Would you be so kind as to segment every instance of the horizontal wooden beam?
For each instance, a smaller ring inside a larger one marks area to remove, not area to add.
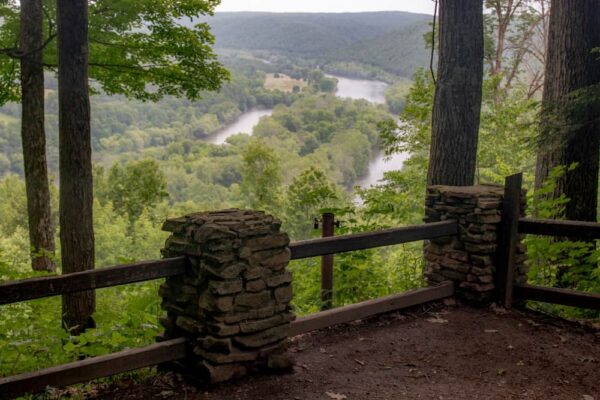
[[[373,248],[430,239],[447,236],[456,235],[458,232],[458,225],[456,221],[452,220],[438,222],[415,226],[404,227],[385,230],[332,237],[300,241],[296,242],[290,244],[291,255],[291,259],[300,259],[325,255]]]
[[[39,277],[11,282],[0,283],[0,305],[71,293],[145,281],[177,275],[184,273],[187,260],[184,256],[162,260],[148,261],[63,275]],[[458,229],[456,221],[445,221],[429,224],[378,231],[296,242],[290,244],[293,259],[297,259],[357,250],[372,248],[434,238],[457,234]]]
[[[590,309],[600,310],[600,294],[589,293],[565,289],[528,285],[514,285],[514,295],[518,298],[543,302]]]
[[[4,283],[0,283],[0,305],[46,297],[114,286],[131,283],[146,281],[165,277],[178,275],[184,273],[186,264],[186,256],[153,261],[148,261],[63,275],[39,277]]]
[[[552,236],[560,236],[570,238],[593,239],[600,239],[600,223],[580,221],[546,220],[523,218],[519,220],[519,233],[528,234]]]
[[[132,349],[49,368],[37,371],[0,379],[0,400],[9,399],[27,394],[40,392],[48,386],[61,387],[114,375],[167,362],[179,360],[186,357],[186,338],[179,338],[136,349]],[[347,306],[314,314],[297,320],[292,323],[290,336],[294,336],[327,327],[388,312],[410,307],[445,298],[454,295],[454,286],[452,282],[447,282],[436,286],[412,291]]]
[[[406,308],[449,297],[454,295],[454,284],[451,282],[446,282],[436,286],[420,289],[354,304],[317,313],[300,318],[293,322],[291,328],[291,336],[302,334],[312,331],[376,315]]]
[[[0,400],[10,399],[30,393],[34,393],[44,390],[47,386],[60,387],[126,372],[184,358],[186,354],[186,339],[179,338],[144,347],[128,350],[75,362],[33,372],[0,379]]]

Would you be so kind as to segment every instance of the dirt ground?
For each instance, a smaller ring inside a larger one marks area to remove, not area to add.
[[[153,377],[144,382],[123,380],[99,390],[93,398],[98,399],[278,400],[429,399],[531,399],[600,400],[600,332],[528,312],[514,311],[506,315],[490,309],[477,309],[466,307],[431,306],[390,314],[301,336],[295,339],[293,349],[297,359],[293,374],[252,376],[210,389],[198,389],[184,384],[171,375]]]

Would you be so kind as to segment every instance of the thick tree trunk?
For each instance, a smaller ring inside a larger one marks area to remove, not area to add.
[[[60,227],[61,249],[63,273],[70,273],[94,269],[94,239],[92,213],[93,198],[90,126],[90,109],[88,85],[88,27],[87,0],[57,0],[58,28],[59,104],[60,187]],[[95,324],[91,316],[95,310],[95,292],[90,291],[63,296],[63,325],[76,334]]]
[[[542,111],[541,137],[538,152],[536,174],[536,189],[540,187],[547,179],[552,169],[557,166],[578,163],[578,167],[569,172],[557,182],[555,197],[565,194],[570,200],[566,207],[565,218],[572,220],[596,221],[597,215],[598,177],[600,141],[600,110],[596,85],[600,84],[600,54],[592,53],[592,49],[600,46],[600,0],[552,0],[551,10],[546,70]]]
[[[428,185],[442,184],[447,185],[466,186],[474,184],[482,91],[484,46],[483,39],[483,0],[440,0],[440,45],[436,88],[433,117],[432,139],[428,177]]]
[[[56,265],[53,258],[55,249],[54,236],[54,230],[51,217],[51,207],[49,187],[47,174],[46,147],[44,123],[44,79],[41,47],[43,43],[43,13],[41,0],[21,0],[20,35],[20,49],[24,55],[21,59],[22,123],[21,128],[27,201],[30,244],[32,251],[32,269],[42,271],[56,271]]]
[[[600,102],[598,98],[598,86],[600,82],[600,61],[597,54],[592,53],[592,49],[600,46],[600,0],[553,0],[551,4],[547,58],[542,107],[540,136],[537,161],[535,186],[538,190],[548,178],[553,168],[561,165],[568,166],[576,162],[579,166],[558,179],[555,190],[549,197],[557,198],[563,194],[570,199],[565,208],[565,219],[596,221],[597,217],[598,175],[600,151]],[[583,257],[576,268],[560,267],[557,272],[557,286],[574,288],[581,279],[588,279],[596,266]]]

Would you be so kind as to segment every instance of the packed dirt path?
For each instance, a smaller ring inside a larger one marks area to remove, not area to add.
[[[433,399],[529,399],[600,400],[600,333],[592,329],[526,312],[516,311],[506,314],[487,309],[455,307],[426,306],[409,312],[391,314],[301,336],[295,339],[293,349],[297,362],[292,374],[252,376],[210,389],[198,389],[184,384],[172,375],[160,375],[143,382],[123,380],[98,390],[93,398],[100,399],[276,400]]]

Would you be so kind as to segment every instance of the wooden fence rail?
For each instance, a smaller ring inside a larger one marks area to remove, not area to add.
[[[600,239],[600,223],[591,222],[520,218],[522,174],[516,174],[506,178],[504,194],[502,219],[500,226],[497,259],[497,268],[496,287],[498,294],[498,299],[505,308],[512,307],[514,297],[525,300],[532,300],[550,303],[600,310],[600,295],[571,290],[530,285],[514,285],[514,278],[516,245],[519,241],[519,234],[528,234],[563,237],[582,240]]]
[[[293,260],[366,249],[393,245],[454,235],[458,234],[458,226],[457,221],[451,220],[432,223],[422,225],[397,228],[385,230],[324,238],[307,240],[295,242],[290,244],[291,256]]]
[[[184,273],[187,260],[184,256],[154,261],[148,261],[63,275],[40,277],[15,281],[0,283],[0,305],[53,296],[72,293],[86,290],[103,288],[179,275]]]
[[[186,338],[179,338],[139,348],[126,350],[119,352],[87,359],[6,378],[0,378],[0,400],[9,399],[29,393],[34,393],[44,390],[47,386],[60,387],[126,372],[184,358],[186,354]]]
[[[569,290],[528,285],[513,285],[515,261],[515,249],[519,234],[535,234],[587,239],[600,239],[600,224],[574,221],[536,220],[519,217],[521,189],[521,174],[517,174],[506,179],[503,215],[500,231],[497,286],[500,300],[509,308],[512,304],[512,297],[600,310],[600,295]],[[129,350],[0,379],[0,400],[43,390],[46,386],[65,386],[185,358],[188,348],[186,339],[180,338]],[[64,275],[34,278],[0,284],[0,305],[46,297],[145,281],[184,274],[188,261],[185,256],[155,261],[149,261]],[[293,260],[386,246],[455,235],[459,233],[457,221],[451,220],[421,225],[295,242],[289,245]],[[454,295],[454,283],[446,282],[440,285],[371,300],[310,315],[294,321],[291,326],[291,334],[296,335],[351,321],[442,299]]]
[[[182,359],[186,357],[187,346],[185,338],[179,338],[135,349],[128,350],[53,367],[34,372],[26,373],[6,378],[0,378],[0,400],[8,399],[25,394],[39,392],[48,386],[59,387],[88,381],[163,363]],[[409,291],[399,294],[355,304],[302,317],[292,323],[290,336],[293,336],[351,321],[422,304],[452,296],[454,292],[454,286],[452,282],[447,282],[436,286]]]
[[[538,219],[521,218],[519,221],[518,232],[524,234],[529,234],[551,236],[558,236],[570,238],[591,239],[600,239],[600,223],[579,221],[566,221],[560,220]]]
[[[600,294],[589,293],[572,290],[531,285],[514,285],[515,296],[522,299],[530,300],[576,307],[600,310]]]
[[[519,233],[537,234],[590,239],[600,238],[600,224],[583,222],[519,219],[521,175],[514,175],[506,180],[504,215],[500,231],[498,276],[499,297],[506,306],[510,307],[513,295],[519,298],[596,309],[600,309],[600,295],[577,292],[569,290],[526,285],[513,285],[515,249]],[[6,378],[0,378],[0,400],[43,390],[46,386],[65,386],[185,358],[188,346],[185,338],[179,338],[140,348],[127,350]],[[188,261],[184,256],[155,261],[149,261],[58,276],[41,277],[11,282],[0,283],[0,305],[64,294],[109,287],[185,274]],[[295,242],[289,245],[293,260],[386,246],[456,235],[459,229],[457,221],[451,220],[421,225]],[[367,301],[310,315],[294,321],[291,326],[291,334],[296,335],[351,321],[442,299],[454,295],[454,283],[446,282],[439,285]]]
[[[0,379],[0,400],[43,390],[46,386],[63,386],[78,383],[184,358],[186,354],[186,339],[181,338],[62,365],[37,371]],[[41,298],[156,279],[184,274],[187,264],[187,256],[154,261],[149,261],[57,276],[40,277],[10,282],[0,283],[0,305]],[[404,243],[458,234],[457,221],[445,221],[437,223],[305,241],[290,244],[293,259],[298,259]],[[291,332],[295,335],[349,321],[445,298],[454,295],[453,283],[445,283],[437,286],[363,302],[299,319],[292,324]]]
[[[435,286],[413,290],[402,293],[366,301],[313,314],[298,319],[291,324],[292,335],[297,335],[356,320],[376,315],[406,308],[446,298],[454,295],[454,286],[453,282],[445,282]]]
[[[0,305],[83,291],[109,287],[179,275],[184,273],[187,260],[184,256],[154,261],[148,261],[81,272],[63,275],[40,277],[15,281],[0,283]],[[444,222],[355,234],[296,242],[289,244],[293,259],[299,259],[343,252],[366,249],[429,239],[457,234],[458,227],[456,221],[444,221]]]

